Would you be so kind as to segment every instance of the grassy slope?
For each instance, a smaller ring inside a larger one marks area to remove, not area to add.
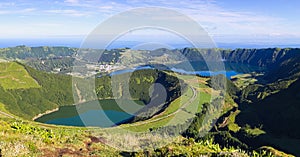
[[[15,62],[4,62],[0,63],[0,85],[5,89],[24,89],[35,88],[39,88],[41,87],[28,73],[24,68],[23,66]]]
[[[209,102],[211,98],[211,94],[208,86],[204,84],[200,86],[195,82],[199,81],[200,82],[204,82],[208,79],[192,76],[178,75],[180,79],[184,79],[183,80],[194,88],[197,88],[196,93],[197,91],[197,96],[195,100],[191,102],[188,101],[191,100],[191,99],[193,95],[193,91],[189,87],[187,90],[182,96],[174,100],[165,111],[158,115],[157,115],[150,119],[145,121],[134,123],[134,125],[129,124],[120,126],[120,127],[124,127],[132,131],[138,132],[149,131],[150,128],[154,129],[165,125],[171,122],[172,124],[178,122],[176,123],[181,123],[182,120],[191,118],[195,115],[188,113],[195,109],[199,112],[201,111],[201,107],[203,103],[208,102]],[[172,114],[178,110],[183,110],[178,113],[173,115]],[[182,105],[187,104],[185,103],[190,103],[187,105],[183,107]],[[193,114],[196,111],[192,111]],[[174,121],[174,118],[178,118],[176,119]]]
[[[1,70],[5,72],[1,74],[6,73],[6,76],[10,76],[9,79],[4,78],[5,80],[4,85],[0,84],[0,102],[5,104],[5,109],[11,113],[26,119],[30,119],[36,115],[55,108],[61,105],[72,104],[73,102],[72,92],[71,85],[71,78],[67,76],[48,74],[43,72],[37,71],[33,69],[16,62],[10,62],[6,63],[1,63],[2,67]],[[25,84],[22,82],[26,82]]]
[[[4,104],[0,102],[0,111],[7,112],[9,112],[5,109],[5,105]]]
[[[99,156],[116,156],[119,154],[118,150],[109,147],[98,141],[94,141],[95,137],[92,136],[91,133],[84,128],[68,127],[62,127],[46,125],[45,126],[36,123],[10,119],[4,119],[0,118],[0,146],[1,152],[3,156],[58,156],[62,155],[71,156],[88,156],[92,154]]]
[[[300,79],[292,84],[289,88],[281,91],[275,94],[270,96],[259,102],[254,104],[245,105],[240,114],[235,118],[240,126],[247,124],[254,126],[258,126],[262,125],[264,130],[266,131],[266,135],[262,137],[262,144],[268,144],[282,149],[295,154],[300,155],[300,151],[297,147],[300,142],[299,137],[300,128],[297,122],[300,121],[299,114],[300,109],[298,104],[300,104],[300,95],[299,91],[300,85]]]
[[[0,140],[1,155],[6,156],[121,156],[121,154],[125,155],[126,152],[121,153],[121,151],[112,147],[105,145],[105,137],[94,136],[92,131],[85,128],[67,127],[62,127],[47,125],[44,126],[33,122],[16,121],[12,119],[6,119],[0,118]],[[223,148],[209,140],[196,142],[192,139],[187,139],[180,137],[173,142],[155,151],[151,151],[151,156],[195,156],[204,155],[223,154],[243,156],[248,156],[244,151],[232,148]],[[150,156],[141,151],[142,152],[131,153],[131,156]]]

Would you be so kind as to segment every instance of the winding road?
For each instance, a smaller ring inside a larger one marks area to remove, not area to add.
[[[137,126],[145,124],[154,122],[159,121],[163,119],[167,118],[176,114],[182,110],[184,108],[191,103],[196,99],[197,95],[196,89],[190,86],[189,86],[193,92],[193,95],[189,101],[184,104],[177,110],[176,111],[165,116],[154,119],[150,119],[148,120],[135,123],[133,123],[128,126],[122,126],[122,128],[132,127],[133,126]]]

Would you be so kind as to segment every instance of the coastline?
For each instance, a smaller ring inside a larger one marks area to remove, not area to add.
[[[32,120],[34,121],[39,118],[45,115],[55,112],[59,110],[58,106],[57,108],[56,108],[52,110],[48,110],[43,113],[41,113],[33,117]]]

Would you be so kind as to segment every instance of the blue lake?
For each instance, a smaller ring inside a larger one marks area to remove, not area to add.
[[[178,64],[169,65],[169,66],[172,71],[184,74],[197,75],[208,77],[217,75],[222,74],[226,76],[229,79],[233,76],[240,74],[242,74],[254,72],[261,72],[265,70],[261,67],[254,66],[247,64],[235,63],[227,62],[225,61],[220,64],[220,63],[209,62],[199,61],[192,61],[190,62],[182,62]],[[208,68],[207,64],[211,65],[211,69],[209,68]]]
[[[179,66],[175,65],[169,65],[164,67],[160,70],[170,70],[174,72],[191,75],[198,75],[207,77],[222,74],[226,76],[229,79],[233,76],[244,73],[255,71],[256,70],[251,70],[250,67],[243,68],[242,70],[239,68],[237,67],[241,67],[244,65],[236,65],[228,67],[228,64],[225,64],[224,69],[225,70],[219,71],[209,71],[204,62],[188,62],[189,66],[183,65],[185,64],[184,62],[182,67],[179,63]],[[154,67],[150,66],[140,66],[140,67],[129,69],[118,70],[113,72],[109,74],[110,76],[123,74],[127,73],[131,73],[137,70],[148,69],[154,69]],[[188,69],[186,69],[186,67],[191,67]]]
[[[62,125],[77,126],[91,126],[106,127],[110,127],[115,125],[119,123],[132,117],[132,115],[125,112],[116,111],[112,110],[89,110],[89,111],[82,113],[81,113],[76,116],[65,118],[59,118],[46,121],[45,123],[50,124]]]
[[[231,79],[231,77],[236,75],[241,74],[235,71],[214,71],[216,72],[212,71],[187,71],[180,69],[172,68],[171,70],[175,72],[182,73],[182,74],[197,75],[204,76],[206,77],[213,76],[221,74],[225,75],[228,79]]]
[[[109,127],[114,126],[120,123],[133,117],[133,114],[140,108],[138,107],[134,108],[129,114],[122,109],[127,109],[135,105],[138,105],[142,107],[145,105],[141,101],[137,101],[123,100],[117,102],[113,99],[107,99],[105,100],[98,100],[87,102],[81,104],[69,106],[63,106],[58,109],[60,110],[44,115],[34,121],[50,124],[60,125],[77,126],[88,126],[105,127]]]

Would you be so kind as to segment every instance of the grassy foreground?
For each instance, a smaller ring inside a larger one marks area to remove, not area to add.
[[[95,132],[86,128],[70,127],[61,127],[49,125],[44,125],[36,123],[6,118],[0,118],[0,150],[2,156],[129,156],[204,156],[278,156],[287,156],[289,155],[269,147],[264,147],[256,151],[249,152],[233,147],[225,148],[221,148],[219,144],[215,144],[211,139],[196,141],[192,138],[188,139],[179,136],[175,141],[161,148],[153,150],[147,150],[131,153],[122,151],[106,145],[106,138],[103,136],[95,136]]]

